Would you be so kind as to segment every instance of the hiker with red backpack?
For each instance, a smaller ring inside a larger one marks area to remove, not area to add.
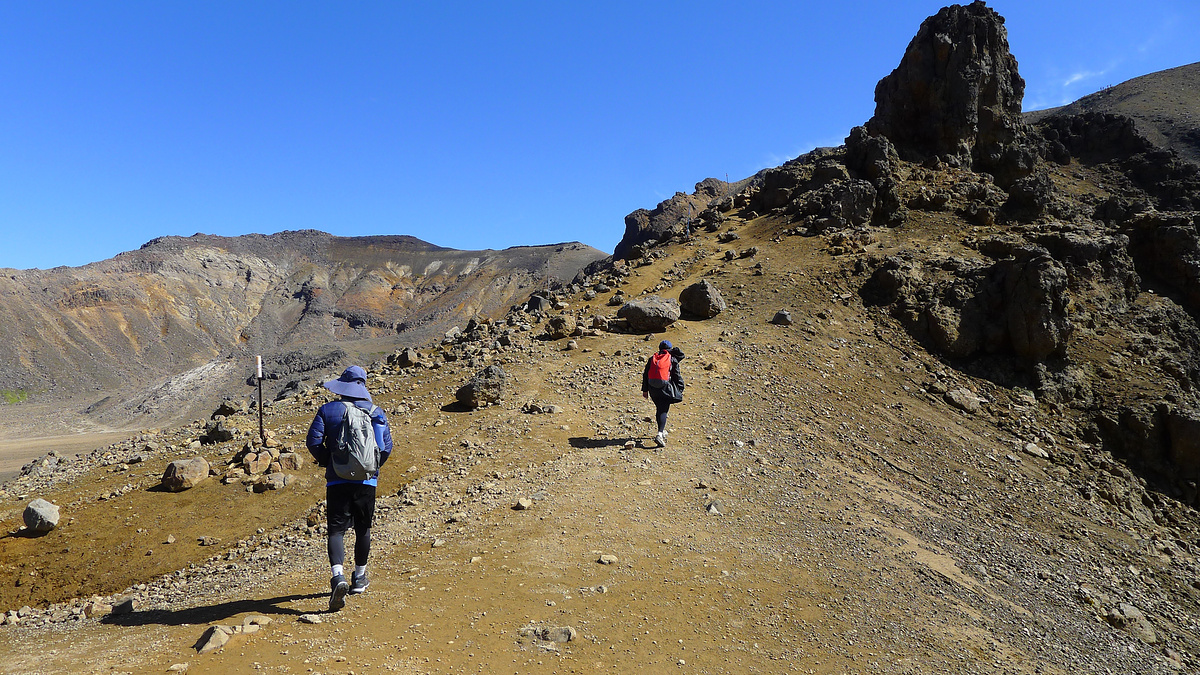
[[[331,569],[329,610],[336,611],[344,607],[347,593],[358,594],[365,592],[369,584],[366,568],[371,542],[370,530],[372,526],[379,469],[389,456],[393,446],[389,424],[384,412],[374,405],[366,385],[366,373],[360,366],[350,366],[338,379],[324,382],[322,386],[341,397],[319,407],[307,435],[306,444],[318,465],[326,468],[328,551]],[[354,561],[355,567],[350,584],[346,581],[343,564],[345,559],[344,534],[352,523],[355,531]]]
[[[657,447],[665,447],[665,441],[668,434],[666,427],[670,404],[681,402],[683,398],[684,382],[680,371],[679,362],[686,357],[678,347],[673,347],[669,340],[664,340],[660,343],[658,352],[649,358],[643,373],[642,392],[644,398],[648,398],[655,403],[658,432],[654,439]]]

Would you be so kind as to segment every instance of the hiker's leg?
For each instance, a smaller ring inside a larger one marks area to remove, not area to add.
[[[658,429],[660,433],[665,431],[670,403],[665,401],[661,401],[655,400],[656,410],[656,418]]]
[[[367,562],[370,553],[371,541],[371,531],[369,528],[365,529],[355,529],[356,537],[354,548],[354,561],[357,571],[362,572]]]
[[[352,486],[340,484],[327,487],[327,520],[328,540],[327,547],[333,577],[339,575],[345,559],[344,536],[352,520],[350,494],[347,489]]]
[[[339,570],[335,569],[343,566],[345,557],[344,540],[345,530],[335,532],[329,531],[327,547],[330,564],[333,569],[333,574],[335,577]]]
[[[375,486],[365,485],[357,485],[352,505],[352,512],[356,537],[355,546],[355,565],[360,568],[365,566],[370,552],[371,539],[370,532],[373,522],[376,492]]]

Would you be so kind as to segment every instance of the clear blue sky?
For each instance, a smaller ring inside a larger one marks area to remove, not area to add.
[[[77,2],[5,0],[0,15],[0,267],[41,268],[98,261],[162,235],[267,233],[311,227],[341,235],[410,234],[442,246],[473,249],[579,240],[609,252],[623,234],[624,214],[656,203],[708,176],[741,178],[817,146],[840,144],[849,129],[872,116],[874,84],[896,66],[921,21],[943,2],[480,2]],[[1027,83],[1025,109],[1055,106],[1138,75],[1200,60],[1200,4],[1192,0],[1144,0],[1140,2],[996,0],[989,4],[1005,15],[1012,49]]]

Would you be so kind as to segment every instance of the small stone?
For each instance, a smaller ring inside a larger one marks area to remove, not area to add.
[[[785,309],[780,309],[774,316],[771,321],[772,324],[787,326],[792,325],[794,321],[789,310]]]
[[[1049,459],[1050,457],[1049,453],[1045,450],[1039,447],[1036,443],[1031,442],[1024,445],[1022,449],[1027,454],[1043,459]]]
[[[978,413],[981,409],[981,400],[972,392],[965,388],[961,388],[948,391],[943,398],[954,407],[966,412],[973,414]]]
[[[604,554],[599,557],[598,562],[602,564],[610,565],[618,562],[618,557],[614,555],[608,554]]]
[[[141,602],[135,596],[127,596],[116,603],[112,609],[112,613],[116,615],[123,615],[133,613],[141,606]]]
[[[176,539],[176,537],[172,534],[168,534],[168,535],[165,541],[166,544],[171,544],[175,543]]]
[[[177,663],[172,665],[166,669],[166,672],[170,672],[183,673],[187,672],[190,663],[184,662],[182,663]]]
[[[445,540],[439,538],[435,538],[431,546],[433,548],[439,548],[445,545]]]
[[[231,632],[226,632],[226,627],[222,626],[210,626],[201,637],[194,647],[198,653],[203,654],[212,652],[218,650],[228,642]]]
[[[531,508],[534,502],[530,499],[524,497],[517,500],[516,504],[513,506],[514,510],[525,510]]]
[[[112,613],[114,608],[109,604],[101,602],[91,602],[86,605],[84,609],[84,616],[87,618],[94,618],[107,615]]]
[[[546,630],[543,639],[547,641],[559,643],[566,643],[576,638],[578,632],[572,627],[567,626],[563,627],[557,627]]]
[[[243,626],[255,625],[264,627],[269,625],[272,623],[272,619],[267,616],[259,614],[253,614],[245,617],[242,622]]]
[[[469,562],[472,564],[479,562],[482,560],[482,556],[472,556]]]
[[[724,512],[720,505],[718,501],[713,501],[707,504],[706,509],[707,513],[711,515],[724,515]]]
[[[321,624],[322,620],[320,616],[315,614],[304,614],[298,617],[298,621],[302,623],[311,624]]]

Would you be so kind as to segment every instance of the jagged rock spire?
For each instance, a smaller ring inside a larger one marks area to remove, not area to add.
[[[924,21],[897,68],[878,83],[875,94],[876,111],[866,126],[871,135],[882,135],[890,139],[903,159],[920,162],[931,157],[995,174],[1002,185],[1027,174],[1033,166],[1033,151],[1028,146],[1026,127],[1020,116],[1025,83],[1019,74],[1017,62],[1010,52],[1003,17],[979,0],[969,5],[950,5]]]

